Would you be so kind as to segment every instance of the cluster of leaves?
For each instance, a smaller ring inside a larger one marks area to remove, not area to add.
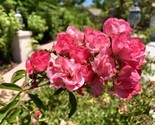
[[[35,86],[35,81],[31,81],[29,84],[29,78],[25,70],[17,70],[19,71],[15,72],[13,76],[12,75],[11,83],[1,83],[0,85],[0,89],[3,89],[17,91],[11,100],[11,101],[5,104],[4,104],[1,102],[2,107],[0,109],[0,124],[19,124],[26,125],[31,123],[33,118],[36,118],[34,110],[37,109],[38,109],[42,112],[43,116],[45,116],[44,112],[48,111],[48,109],[46,103],[42,101],[44,99],[40,99],[40,95],[36,94],[42,89],[39,89],[40,87],[49,86],[49,81],[47,81],[44,79],[40,79],[37,84],[37,86]],[[70,111],[68,115],[69,118],[75,113],[77,105],[75,97],[73,93],[68,91],[65,91],[68,93],[69,101]],[[25,79],[21,88],[20,86],[19,86],[15,84],[17,81],[24,77]],[[43,118],[38,121],[41,125],[45,124],[46,125],[48,122]],[[64,91],[64,89],[57,89],[53,95],[57,95]],[[38,90],[33,90],[36,88],[38,88]],[[26,98],[23,97],[27,96],[26,97]]]
[[[92,21],[92,17],[90,16],[88,15],[90,15],[88,11],[83,8],[78,7],[76,8],[71,8],[61,7],[56,10],[58,11],[53,11],[53,12],[49,18],[48,19],[48,23],[49,23],[48,27],[50,24],[50,28],[51,30],[49,32],[52,37],[56,37],[57,33],[63,31],[67,30],[66,29],[69,25],[73,25],[78,29],[83,29],[85,27],[91,27],[95,29],[101,29],[102,25],[102,23],[97,24],[99,25],[93,25],[96,24]]]
[[[16,1],[16,0],[7,0],[2,3],[7,12],[8,11],[11,9],[19,9],[24,19],[25,29],[33,30],[32,31],[37,38],[37,40],[41,38],[41,36],[45,35],[45,37],[49,36],[53,38],[55,38],[57,33],[61,31],[64,31],[68,25],[76,25],[78,29],[79,27],[82,28],[83,26],[87,26],[101,29],[101,25],[97,26],[94,21],[94,18],[91,17],[89,12],[86,10],[81,6],[80,5],[86,0],[58,0],[53,2],[48,0],[43,1],[41,0],[24,1],[20,0]],[[32,20],[34,19],[35,21]],[[41,26],[46,26],[44,27]],[[37,6],[36,4],[37,2]]]
[[[8,13],[7,14],[2,6],[0,6],[0,53],[1,57],[0,58],[0,62],[1,60],[5,61],[9,61],[11,58],[11,43],[13,39],[12,39],[17,31],[21,26],[18,21],[18,20],[15,15],[15,12],[13,11],[11,11]]]
[[[36,13],[32,13],[32,14],[28,16],[28,29],[31,31],[33,31],[34,38],[37,40],[41,40],[43,38],[43,34],[48,28],[46,24],[45,18],[44,20],[41,16],[34,14]]]

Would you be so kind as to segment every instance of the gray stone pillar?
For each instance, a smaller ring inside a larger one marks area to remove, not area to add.
[[[32,32],[30,31],[25,31],[19,30],[16,35],[12,43],[12,50],[13,60],[17,62],[22,62],[27,60],[28,56],[32,50],[31,38]]]

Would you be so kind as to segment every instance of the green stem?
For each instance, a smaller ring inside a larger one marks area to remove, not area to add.
[[[23,92],[27,91],[28,90],[39,88],[50,84],[48,83],[50,82],[43,84],[35,88],[33,87],[27,88],[22,91]]]

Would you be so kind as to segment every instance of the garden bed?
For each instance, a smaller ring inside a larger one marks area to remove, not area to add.
[[[2,75],[14,68],[20,63],[13,62],[9,62],[11,63],[0,65],[0,75]]]

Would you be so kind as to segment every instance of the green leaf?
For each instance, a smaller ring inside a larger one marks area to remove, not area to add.
[[[29,125],[31,120],[31,118],[30,114],[29,114],[25,116],[22,121],[22,125]]]
[[[60,88],[58,89],[57,89],[55,93],[54,94],[54,95],[58,95],[66,89]]]
[[[0,89],[14,90],[17,91],[22,91],[22,88],[19,86],[15,84],[7,83],[4,83],[0,84]]]
[[[71,116],[75,113],[77,106],[76,98],[75,97],[73,93],[71,92],[69,92],[69,102],[71,107],[69,115],[69,118],[71,118]]]
[[[39,109],[42,109],[40,108],[45,109],[45,107],[43,103],[37,96],[38,95],[28,94],[31,99],[36,105]]]
[[[7,115],[10,111],[13,107],[14,108],[19,101],[20,100],[16,98],[20,95],[18,93],[15,98],[10,102],[6,105],[0,109],[0,123],[2,124],[5,119]]]
[[[48,125],[46,122],[42,121],[38,123],[40,123],[40,125]]]
[[[24,70],[20,70],[16,71],[13,75],[11,79],[11,83],[15,83],[16,82],[22,78],[25,77],[26,73],[26,71]]]
[[[14,121],[17,115],[18,116],[20,114],[21,110],[20,108],[15,108],[14,110],[13,108],[11,112],[9,116],[8,114],[7,121],[10,123],[14,122]]]

